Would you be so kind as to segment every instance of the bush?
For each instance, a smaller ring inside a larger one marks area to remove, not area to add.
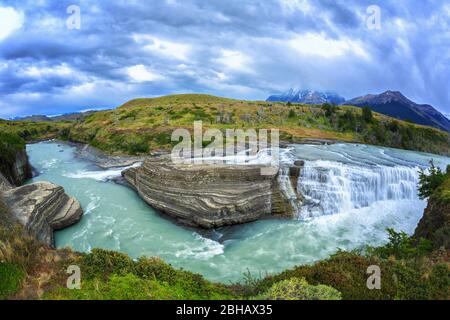
[[[274,284],[267,292],[263,297],[268,300],[341,300],[341,294],[335,289],[331,287],[323,285],[313,286],[309,284],[304,278],[292,278],[288,280],[284,280]]]
[[[436,264],[433,268],[431,273],[429,277],[428,296],[427,298],[437,300],[446,300],[450,299],[450,269],[447,264],[439,263],[441,264]]]
[[[100,249],[93,249],[91,253],[84,255],[83,260],[83,265],[82,269],[85,270],[85,274],[86,274],[91,278],[100,276],[103,277],[113,273],[120,275],[125,275],[129,273],[133,270],[133,260],[127,255],[122,253]]]
[[[2,262],[0,264],[0,299],[6,299],[11,295],[17,292],[25,275],[25,273],[21,267],[15,264]]]
[[[405,259],[412,258],[424,255],[430,253],[432,249],[432,245],[431,241],[421,238],[418,243],[414,243],[414,240],[405,233],[403,232],[397,232],[390,228],[387,229],[389,241],[386,245],[374,248],[368,246],[367,251],[369,255],[374,256],[385,259],[387,259],[392,256],[398,259]]]

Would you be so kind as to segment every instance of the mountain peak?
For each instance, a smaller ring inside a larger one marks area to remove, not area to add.
[[[346,99],[333,92],[323,92],[312,90],[294,89],[292,88],[281,94],[277,95],[273,95],[268,98],[267,101],[280,102],[291,102],[309,104],[319,104],[328,103],[341,104]]]
[[[418,124],[430,126],[450,132],[450,121],[436,109],[429,105],[421,105],[414,102],[405,97],[401,92],[389,90],[377,95],[371,94],[355,98],[345,102],[345,104],[361,107],[366,106],[377,112],[403,120],[408,120]]]

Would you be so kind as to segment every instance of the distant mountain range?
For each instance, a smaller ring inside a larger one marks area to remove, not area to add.
[[[315,104],[330,103],[339,104],[343,103],[346,99],[333,92],[323,92],[307,90],[298,90],[290,89],[284,93],[277,95],[273,95],[268,98],[267,101],[280,102],[288,102],[310,104]]]
[[[91,110],[89,111],[81,112],[69,113],[61,115],[56,116],[36,115],[27,116],[21,117],[16,117],[10,119],[12,120],[23,121],[42,122],[63,121],[75,121],[80,120],[89,115],[97,112],[99,112],[95,110]]]
[[[427,104],[417,104],[407,98],[401,93],[397,91],[387,91],[376,96],[371,94],[346,101],[345,104],[361,107],[366,106],[377,112],[403,120],[408,120],[418,124],[426,125],[450,132],[450,120],[432,106]]]
[[[308,104],[317,104],[328,103],[352,105],[359,107],[368,107],[375,111],[398,119],[411,121],[418,124],[434,127],[445,131],[450,132],[450,121],[448,115],[444,115],[430,105],[424,104],[417,104],[407,98],[401,93],[397,91],[387,91],[378,95],[371,94],[355,98],[347,101],[342,97],[335,93],[304,90],[295,90],[291,89],[282,94],[270,96],[266,101],[281,102],[292,102]]]

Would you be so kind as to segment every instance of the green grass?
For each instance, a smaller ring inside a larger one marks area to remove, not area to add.
[[[0,262],[0,299],[5,299],[18,291],[25,276],[25,273],[23,269],[20,265],[12,264],[13,263]]]
[[[221,284],[215,284],[206,280],[200,275],[186,271],[176,269],[158,258],[148,258],[142,257],[138,261],[134,261],[124,254],[95,248],[91,253],[82,255],[76,263],[81,266],[83,282],[81,290],[70,290],[61,286],[45,295],[45,299],[164,299],[171,299],[182,300],[189,299],[200,300],[231,299],[238,297],[228,288]]]

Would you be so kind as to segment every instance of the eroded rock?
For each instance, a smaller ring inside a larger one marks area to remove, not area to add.
[[[146,160],[141,167],[125,170],[122,174],[127,181],[134,187],[142,198],[150,205],[156,209],[173,217],[185,224],[209,228],[245,223],[274,215],[279,216],[292,216],[292,210],[288,202],[284,201],[279,190],[277,175],[277,170],[267,170],[273,172],[269,175],[261,175],[261,165],[243,166],[237,165],[175,164],[165,157],[159,157]]]
[[[50,246],[54,246],[54,242],[53,231],[65,228],[79,221],[82,217],[83,211],[78,201],[72,197],[68,196],[62,187],[48,182],[38,182],[9,190],[3,193],[4,198],[14,218],[25,227],[26,231],[31,235]]]

